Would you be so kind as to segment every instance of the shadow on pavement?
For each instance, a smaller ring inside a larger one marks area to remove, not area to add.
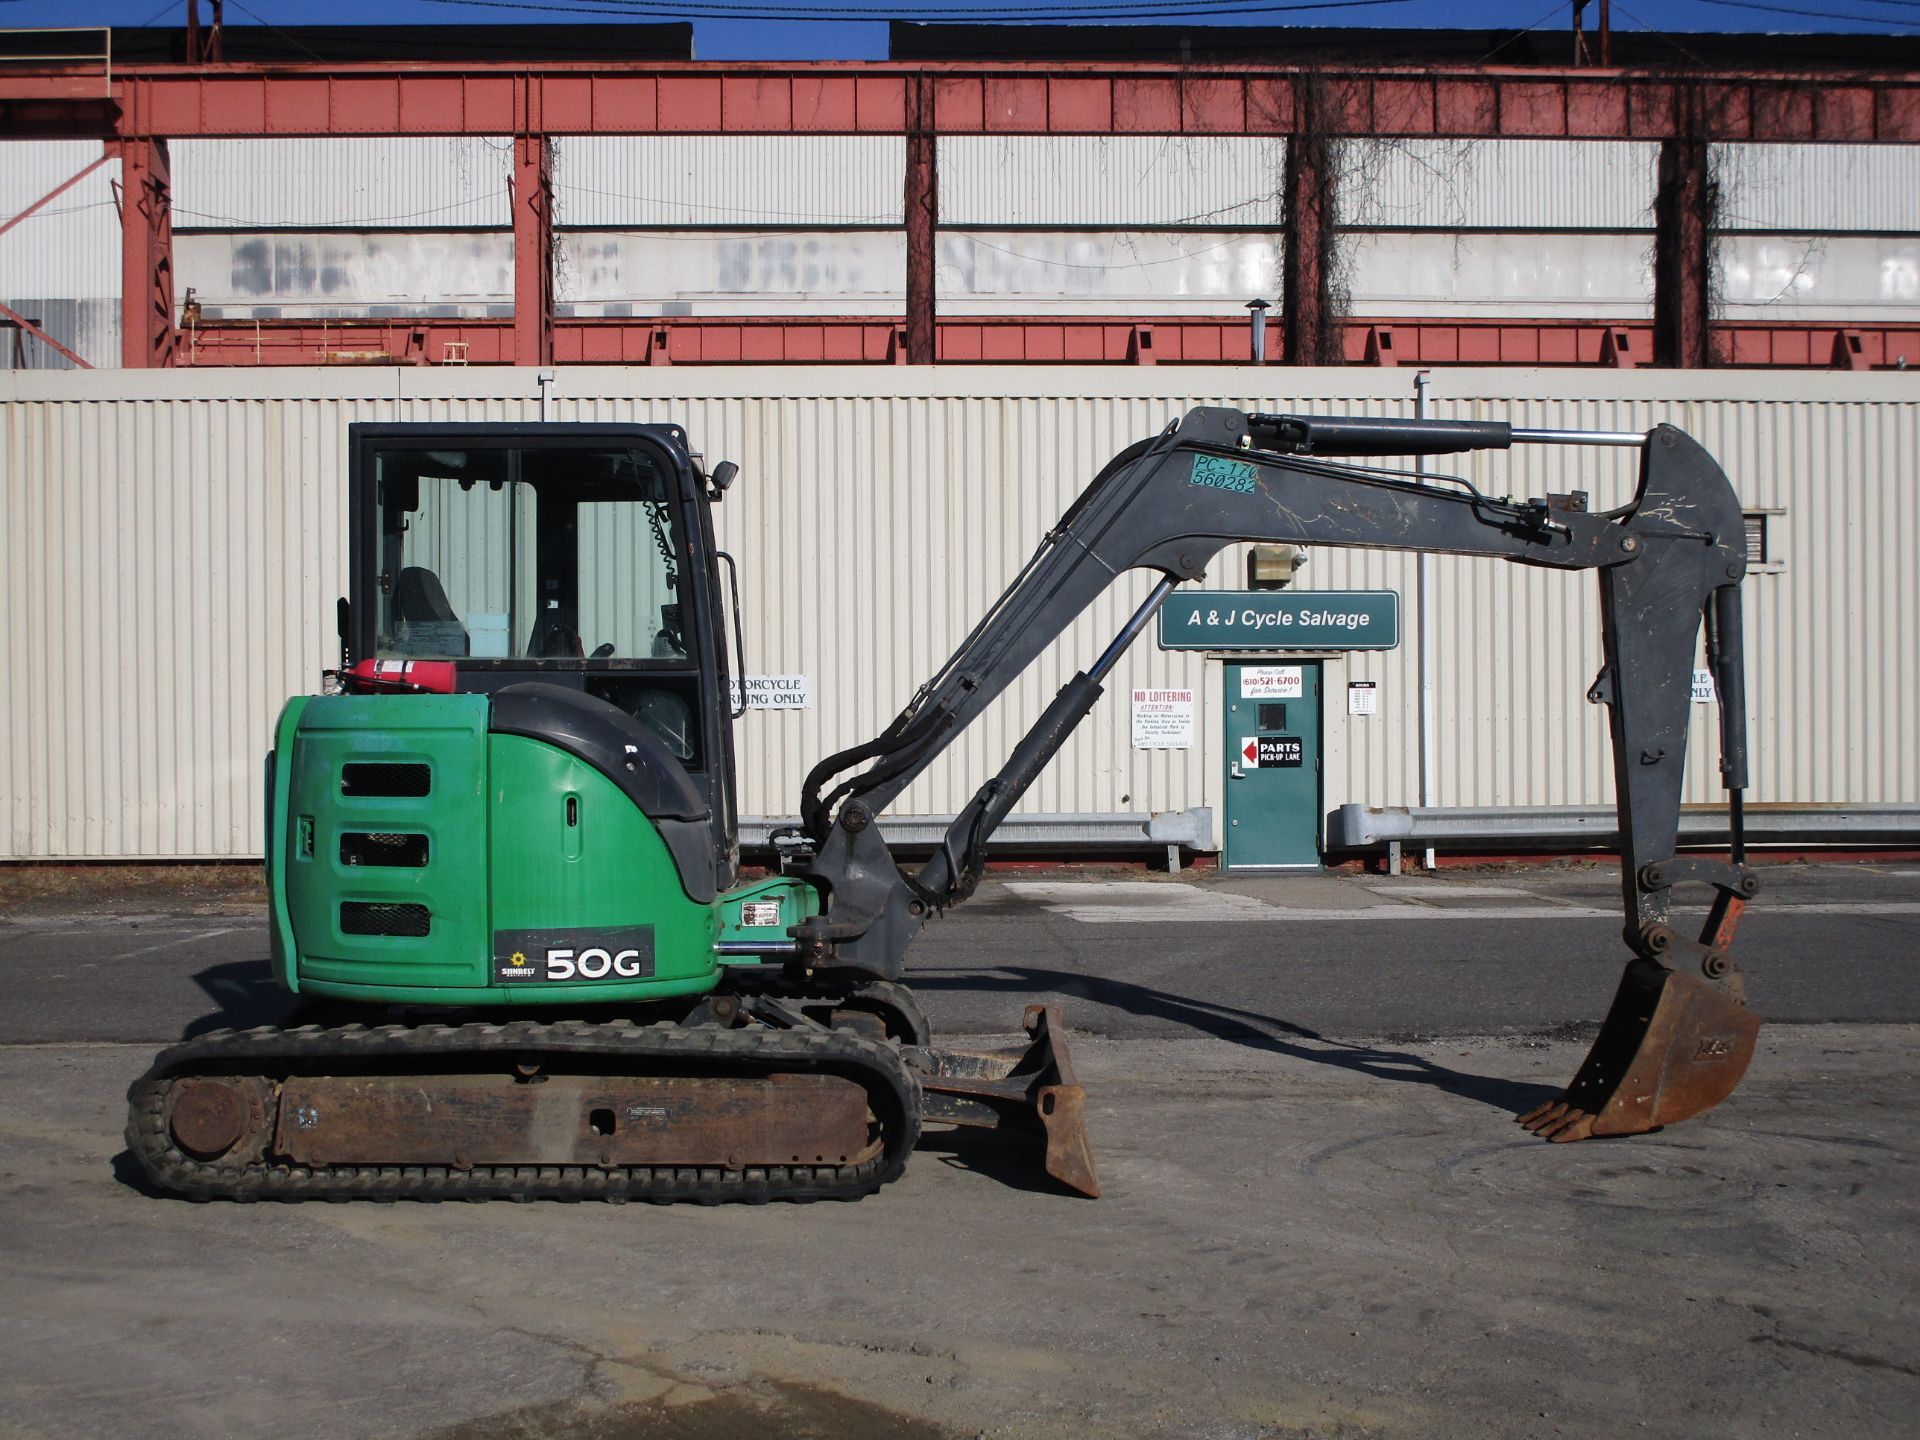
[[[949,1129],[923,1130],[915,1146],[915,1154],[937,1158],[940,1163],[954,1169],[974,1173],[1006,1188],[1034,1194],[1055,1195],[1076,1200],[1086,1198],[1049,1176],[1045,1170],[1045,1144],[1039,1137],[1008,1129],[991,1130],[956,1126]]]
[[[116,1182],[149,1199],[174,1201],[181,1198],[153,1184],[131,1150],[121,1150],[110,1162],[111,1171]]]
[[[1331,1039],[1307,1028],[1268,1015],[1196,999],[1129,982],[1032,967],[1005,966],[942,977],[921,972],[912,979],[915,990],[1004,991],[1032,1001],[1050,993],[1076,997],[1144,1017],[1171,1021],[1202,1034],[1261,1050],[1390,1080],[1423,1084],[1518,1115],[1560,1096],[1559,1088],[1466,1073],[1402,1051]]]
[[[282,1026],[304,1022],[311,1004],[281,988],[273,978],[268,960],[223,963],[198,971],[193,978],[217,1009],[185,1025],[180,1038],[185,1041],[222,1028],[247,1029],[265,1025]]]

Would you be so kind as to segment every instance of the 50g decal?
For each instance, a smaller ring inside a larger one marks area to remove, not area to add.
[[[652,926],[495,931],[493,949],[493,979],[495,983],[612,982],[651,978],[655,971]]]

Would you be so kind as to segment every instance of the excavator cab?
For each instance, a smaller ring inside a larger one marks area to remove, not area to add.
[[[351,427],[349,598],[341,608],[341,694],[296,698],[283,714],[270,767],[270,865],[280,977],[293,989],[332,998],[443,1005],[625,1002],[705,992],[718,978],[714,900],[738,878],[729,640],[710,505],[721,490],[702,471],[676,425],[362,425]]]
[[[712,529],[709,488],[679,427],[667,425],[353,425],[349,507],[351,598],[343,647],[364,661],[450,661],[456,692],[491,693],[532,681],[574,689],[614,705],[660,742],[709,801],[718,849],[732,851],[735,841],[730,683],[719,562]]]

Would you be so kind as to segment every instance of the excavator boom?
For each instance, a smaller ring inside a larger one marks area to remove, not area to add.
[[[985,617],[879,737],[825,759],[807,778],[800,808],[805,833],[795,867],[822,891],[822,911],[791,930],[811,968],[897,978],[912,938],[931,915],[966,898],[980,880],[988,838],[1102,694],[1102,681],[1176,585],[1196,580],[1226,545],[1254,541],[1451,553],[1596,574],[1600,590],[1604,663],[1588,697],[1610,708],[1628,971],[1592,1052],[1563,1099],[1521,1119],[1534,1132],[1559,1140],[1648,1129],[1710,1108],[1738,1085],[1758,1033],[1730,947],[1735,923],[1758,883],[1744,862],[1738,817],[1747,774],[1739,587],[1745,568],[1743,513],[1723,471],[1695,441],[1668,425],[1637,433],[1520,430],[1502,423],[1325,418],[1198,408],[1158,436],[1123,450],[1081,494]],[[1102,655],[1063,687],[1000,770],[959,814],[934,856],[913,876],[896,866],[875,823],[883,811],[1099,594],[1134,569],[1154,577],[1150,593]],[[1360,457],[1459,453],[1528,443],[1633,446],[1641,454],[1637,494],[1624,508],[1592,514],[1577,497],[1495,500],[1459,480],[1450,489],[1348,461]],[[1675,855],[1693,669],[1703,623],[1720,702],[1722,780],[1732,797],[1732,857],[1727,861]],[[1673,886],[1699,881],[1717,894],[1704,931],[1686,938],[1672,926]]]

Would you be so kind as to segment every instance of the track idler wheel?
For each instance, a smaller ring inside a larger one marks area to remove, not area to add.
[[[1736,971],[1717,982],[1671,970],[1648,958],[1630,960],[1612,1005],[1589,1054],[1562,1097],[1517,1118],[1529,1132],[1556,1142],[1641,1133],[1700,1114],[1726,1099],[1740,1083],[1754,1052],[1761,1021],[1744,1004],[1744,984]]]
[[[263,1154],[273,1100],[269,1085],[257,1077],[193,1076],[174,1082],[167,1097],[165,1112],[168,1129],[179,1150],[196,1160],[211,1163],[244,1163]]]

